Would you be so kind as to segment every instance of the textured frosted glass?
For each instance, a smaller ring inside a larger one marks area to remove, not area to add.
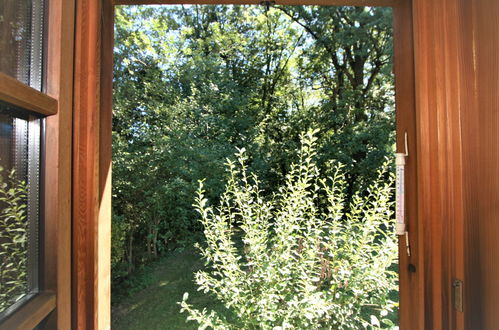
[[[41,89],[42,82],[43,56],[43,17],[44,9],[42,0],[0,0],[0,48],[1,52],[0,61],[0,71],[19,80],[24,83],[37,89]]]
[[[41,119],[24,110],[0,101],[0,321],[24,303],[38,291],[39,255],[38,249],[39,243],[40,169]],[[44,18],[44,0],[0,0],[0,72],[10,76],[38,90],[43,90]]]
[[[41,123],[40,119],[22,110],[4,103],[0,103],[0,319],[38,291],[38,259],[39,193]]]

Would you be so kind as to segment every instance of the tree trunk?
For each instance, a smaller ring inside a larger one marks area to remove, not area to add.
[[[157,258],[158,254],[157,248],[157,244],[158,230],[156,227],[153,231],[152,240],[152,252],[154,257]]]
[[[130,273],[133,271],[133,232],[131,232],[129,236],[128,256],[128,267],[127,272]]]

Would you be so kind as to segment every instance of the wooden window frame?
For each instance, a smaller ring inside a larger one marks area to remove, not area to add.
[[[43,204],[44,227],[41,285],[42,291],[3,322],[0,327],[10,329],[32,327],[41,321],[48,328],[108,329],[110,325],[111,163],[111,137],[114,4],[259,4],[257,0],[47,0],[49,7],[45,96],[0,74],[0,98],[39,113],[46,115],[43,179],[46,183]],[[402,329],[464,329],[466,311],[473,311],[473,306],[464,304],[464,313],[452,310],[451,278],[473,277],[463,263],[471,257],[464,253],[465,226],[471,226],[471,219],[465,218],[461,125],[465,106],[476,109],[467,80],[476,78],[476,73],[469,69],[474,60],[470,51],[475,46],[466,26],[470,25],[465,2],[442,0],[281,0],[277,4],[391,6],[394,11],[394,63],[397,113],[397,148],[403,150],[403,133],[408,132],[410,154],[407,166],[408,195],[406,202],[412,255],[407,257],[404,242],[400,242],[400,325]],[[470,295],[471,284],[463,290]]]
[[[75,4],[76,0],[48,0],[48,17],[47,30],[48,37],[46,75],[46,93],[58,101],[58,111],[56,115],[50,116],[46,118],[44,161],[45,170],[44,177],[45,183],[44,217],[45,221],[44,244],[44,271],[42,279],[43,287],[56,293],[56,307],[44,322],[47,328],[69,329],[71,325],[71,308],[72,302],[71,279],[71,232],[72,224],[71,219],[72,164],[71,159],[72,149],[74,74],[74,62]]]
[[[41,192],[41,214],[43,220],[41,234],[40,261],[41,271],[39,275],[40,292],[15,311],[0,324],[0,329],[30,329],[42,324],[50,328],[69,328],[71,317],[70,309],[71,303],[71,277],[70,260],[71,243],[70,239],[71,229],[71,159],[73,72],[73,56],[74,24],[74,0],[47,0],[48,10],[47,27],[44,33],[46,37],[45,86],[43,93],[22,83],[15,79],[0,73],[0,100],[4,101],[44,116],[45,134],[42,143],[42,171],[39,177],[46,183]]]
[[[30,111],[46,116],[55,115],[57,112],[57,100],[41,92],[22,83],[16,79],[2,73],[0,73],[0,100]]]
[[[103,329],[110,326],[110,242],[111,208],[111,143],[113,43],[114,39],[114,5],[163,4],[259,4],[259,0],[179,0],[87,0],[78,2],[76,32],[76,54],[75,117],[74,150],[79,150],[73,156],[73,248],[73,291],[76,296],[73,300],[73,327]],[[402,329],[420,329],[424,327],[425,313],[424,273],[422,229],[418,222],[417,127],[416,122],[414,52],[412,10],[412,0],[283,0],[276,3],[291,5],[333,5],[388,6],[393,7],[394,19],[394,65],[397,113],[397,148],[403,150],[403,132],[408,132],[410,155],[407,168],[408,196],[415,196],[406,201],[412,254],[409,258],[406,254],[405,242],[400,242],[400,325]]]
[[[452,0],[277,0],[277,4],[391,6],[394,11],[394,65],[397,113],[397,149],[403,150],[404,133],[409,133],[409,155],[406,172],[407,191],[406,200],[408,225],[410,234],[411,256],[406,255],[404,242],[400,242],[400,328],[405,329],[463,329],[482,322],[476,312],[485,301],[482,294],[472,291],[479,287],[480,270],[473,268],[477,263],[472,250],[476,217],[474,194],[481,195],[481,191],[470,182],[477,171],[470,159],[474,155],[483,160],[490,156],[479,152],[475,145],[478,141],[473,134],[478,128],[475,114],[481,111],[480,102],[490,101],[492,90],[476,91],[480,74],[485,75],[487,65],[475,56],[480,49],[486,47],[485,37],[491,34],[477,23],[477,12],[497,11],[497,5],[489,7],[496,0],[479,0],[471,2]],[[76,69],[75,112],[74,142],[73,201],[75,205],[73,216],[73,238],[80,238],[73,250],[73,282],[75,296],[73,300],[73,327],[106,329],[110,324],[109,287],[111,200],[111,144],[113,25],[113,6],[121,4],[259,4],[257,0],[78,0]],[[462,312],[453,308],[453,278],[463,279],[465,298]],[[479,136],[488,146],[494,133],[489,130]],[[497,18],[487,17],[489,26],[497,26]]]
[[[479,267],[484,258],[497,256],[497,251],[477,250],[478,233],[476,226],[486,226],[485,219],[497,219],[497,211],[489,209],[485,211],[487,218],[479,219],[488,203],[493,202],[493,196],[484,196],[479,180],[496,179],[477,176],[477,166],[488,163],[487,174],[495,172],[490,162],[498,155],[493,142],[497,135],[489,126],[478,125],[486,118],[493,120],[496,77],[489,71],[489,64],[497,65],[494,51],[498,40],[486,41],[494,35],[499,7],[496,0],[278,0],[277,4],[357,5],[392,6],[394,10],[394,63],[397,113],[397,148],[402,151],[403,133],[408,132],[410,153],[407,166],[407,215],[412,253],[410,259],[405,253],[404,241],[400,243],[400,325],[402,329],[462,329],[492,322],[497,316],[484,304],[488,302],[481,279],[486,279],[490,289],[496,290],[497,284],[492,282]],[[75,295],[73,302],[73,326],[104,329],[110,326],[109,290],[110,282],[111,151],[113,20],[113,6],[120,4],[259,4],[257,0],[78,0],[78,7],[76,35],[80,37],[76,55],[76,73],[75,128],[73,182],[78,183],[73,192],[73,236],[83,237],[73,249],[73,281]],[[454,277],[464,282],[462,311],[454,308],[452,284]],[[488,192],[493,192],[493,184],[487,183]],[[480,233],[490,240],[492,233]]]

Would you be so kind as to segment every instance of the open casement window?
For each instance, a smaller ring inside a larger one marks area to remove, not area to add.
[[[41,309],[49,311],[55,307],[55,294],[48,293],[40,280],[43,276],[44,268],[41,261],[44,256],[43,241],[42,193],[43,167],[42,157],[45,117],[57,113],[57,101],[44,93],[45,84],[44,79],[46,38],[45,27],[45,0],[1,0],[0,5],[0,114],[0,326],[4,328],[10,327],[35,326],[48,313],[40,313]],[[23,319],[22,323],[16,322],[19,318]],[[30,318],[24,315],[37,315]]]

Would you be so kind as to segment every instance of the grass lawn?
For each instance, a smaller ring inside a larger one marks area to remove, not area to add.
[[[205,307],[209,310],[215,310],[223,313],[223,306],[207,295],[197,291],[197,287],[194,282],[194,273],[204,266],[200,256],[193,246],[180,251],[178,250],[172,252],[167,256],[143,270],[136,275],[138,280],[145,284],[143,288],[119,300],[112,308],[112,329],[144,329],[151,330],[155,329],[182,330],[197,329],[197,323],[191,321],[186,323],[186,314],[180,314],[180,306],[176,303],[181,300],[184,292],[189,292],[189,303],[200,309]],[[397,310],[388,317],[397,325],[398,319]],[[391,299],[398,300],[397,293]]]
[[[197,329],[197,322],[186,322],[186,314],[180,314],[180,307],[176,302],[181,300],[184,292],[189,292],[189,301],[197,307],[204,307],[218,310],[222,308],[208,296],[197,291],[197,287],[194,282],[194,272],[202,268],[203,263],[194,246],[181,251],[174,251],[166,257],[155,263],[154,267],[150,267],[148,273],[141,275],[147,277],[147,287],[125,298],[120,299],[119,303],[112,307],[112,329],[166,329],[170,330],[181,329]]]

